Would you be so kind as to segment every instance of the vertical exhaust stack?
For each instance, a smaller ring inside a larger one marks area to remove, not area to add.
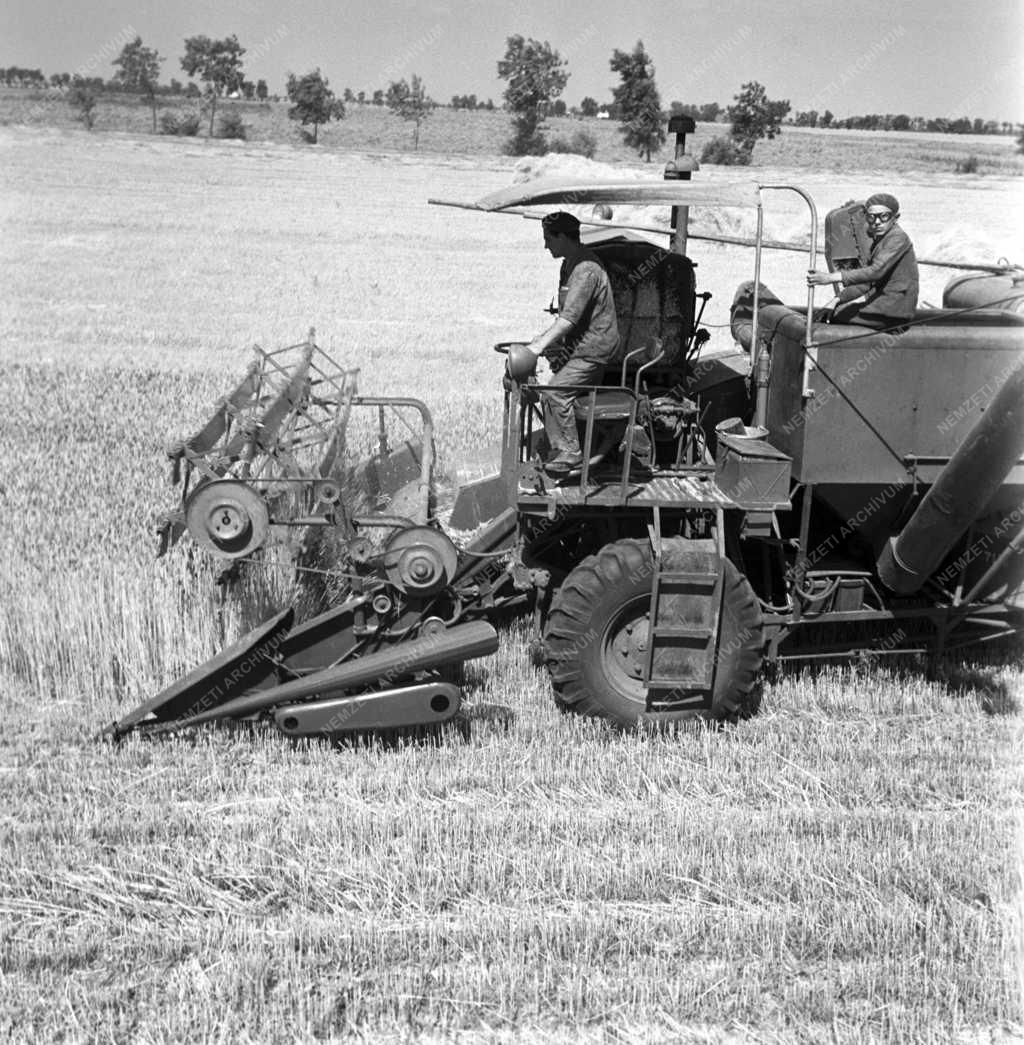
[[[1024,454],[1024,360],[1020,360],[967,437],[951,458],[900,534],[889,541],[878,560],[877,566],[880,579],[893,592],[906,595],[916,592],[939,566],[974,519],[980,516],[1015,464]]]
[[[663,175],[664,180],[690,180],[693,172],[699,170],[699,165],[694,157],[686,151],[686,134],[695,132],[695,121],[689,116],[674,116],[669,119],[668,131],[676,136],[674,158],[666,164]],[[672,238],[670,251],[681,256],[685,256],[687,247],[689,207],[681,206],[673,206],[671,214]]]

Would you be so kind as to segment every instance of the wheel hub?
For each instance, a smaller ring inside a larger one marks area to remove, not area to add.
[[[439,531],[423,526],[418,526],[399,531],[390,539],[385,550],[385,558],[388,580],[402,591],[419,597],[434,594],[449,584],[456,571],[458,558],[457,550],[448,537]]]
[[[242,536],[250,525],[250,521],[239,505],[229,501],[213,507],[209,514],[207,524],[209,531],[214,538],[226,542],[235,540]]]
[[[218,555],[234,558],[250,555],[266,543],[270,535],[269,517],[267,507],[261,496],[254,488],[239,480],[221,479],[196,485],[185,502],[185,523],[190,534],[199,544]]]
[[[613,636],[610,646],[613,659],[620,672],[633,679],[642,680],[645,668],[649,635],[649,619],[646,614],[641,617],[626,621],[623,625]]]

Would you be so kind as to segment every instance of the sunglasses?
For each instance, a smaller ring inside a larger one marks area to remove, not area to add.
[[[888,211],[881,213],[867,213],[867,218],[868,222],[885,222],[891,220],[893,216],[893,213]]]

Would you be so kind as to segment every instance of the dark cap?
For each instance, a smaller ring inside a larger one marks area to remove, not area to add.
[[[561,211],[546,214],[542,220],[543,229],[553,235],[564,235],[574,239],[579,239],[580,222],[575,216],[568,212]]]
[[[899,204],[897,200],[893,195],[885,193],[877,193],[870,196],[865,203],[865,207],[878,206],[884,206],[888,209],[895,215],[899,215]]]

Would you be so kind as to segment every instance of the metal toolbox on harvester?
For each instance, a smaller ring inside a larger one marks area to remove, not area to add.
[[[717,449],[715,463],[716,485],[731,499],[744,507],[773,509],[787,504],[791,477],[791,458],[761,437],[766,434],[763,429],[745,427],[737,417],[723,422],[717,426]]]

